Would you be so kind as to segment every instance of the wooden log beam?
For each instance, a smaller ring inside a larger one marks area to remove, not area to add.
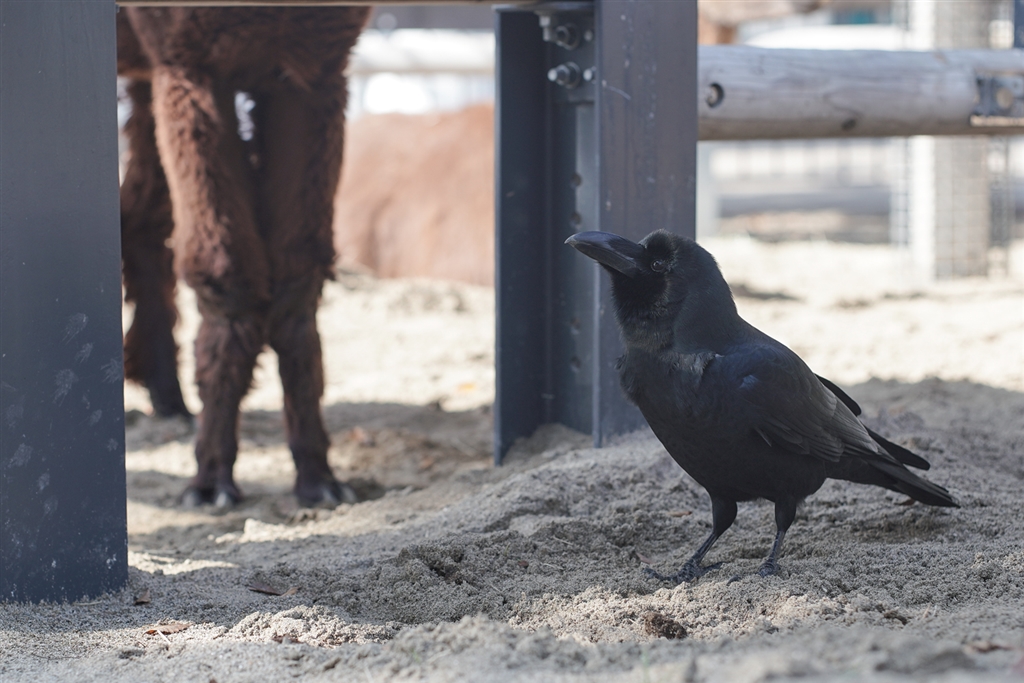
[[[848,51],[768,49],[739,46],[703,46],[699,48],[699,135],[701,140],[725,140],[933,135],[1014,135],[1024,133],[1023,103],[1017,90],[1024,78],[1024,50],[952,50],[924,52],[855,50]],[[984,104],[994,76],[1009,85],[1000,102],[1012,95],[1016,98],[1006,115],[977,116],[978,108]]]

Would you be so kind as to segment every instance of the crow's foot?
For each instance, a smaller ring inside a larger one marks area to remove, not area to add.
[[[644,569],[645,574],[660,581],[667,581],[678,585],[685,582],[688,583],[694,581],[709,572],[718,569],[724,564],[721,562],[706,566],[702,566],[698,563],[691,560],[683,565],[676,573],[669,575],[664,575],[649,567]]]
[[[758,571],[758,575],[764,578],[769,576],[778,574],[781,568],[777,561],[773,558],[768,558],[761,566]]]

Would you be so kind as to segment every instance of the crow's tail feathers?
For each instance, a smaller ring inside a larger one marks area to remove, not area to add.
[[[868,428],[867,431],[870,437],[888,453],[902,463],[909,466],[924,470],[930,469],[930,463],[918,455],[901,446],[891,442],[872,430]]]
[[[889,441],[871,429],[867,429],[869,436],[888,453],[905,465],[925,470],[930,469],[930,464],[921,457],[905,448]],[[839,399],[842,403],[846,405],[855,416],[859,416],[862,411],[860,406],[838,386],[826,378],[816,375],[820,382]]]
[[[922,503],[929,505],[947,507],[960,507],[947,490],[922,478],[911,472],[901,465],[882,461],[869,461],[869,465],[885,474],[892,480],[890,488],[901,492]],[[898,457],[894,452],[894,457]]]

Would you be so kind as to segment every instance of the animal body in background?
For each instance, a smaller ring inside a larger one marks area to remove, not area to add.
[[[297,471],[294,493],[306,505],[350,496],[350,490],[335,479],[327,463],[328,438],[319,407],[324,385],[320,343],[315,316],[323,283],[333,272],[332,211],[342,160],[346,82],[343,70],[368,14],[368,7],[204,8],[121,8],[118,17],[118,69],[127,78],[133,113],[125,128],[131,152],[121,193],[123,262],[126,298],[136,304],[135,318],[125,340],[125,376],[147,385],[157,414],[188,414],[177,378],[174,293],[176,272],[195,290],[202,319],[195,346],[197,383],[202,404],[196,439],[197,473],[184,493],[183,502],[231,505],[242,497],[233,477],[240,403],[249,388],[257,356],[268,343],[278,354],[288,440]],[[252,129],[241,136],[235,107],[239,92],[250,98]]]
[[[619,367],[622,389],[638,407],[672,458],[710,493],[714,526],[710,535],[678,572],[667,576],[651,571],[656,578],[678,582],[693,580],[720,565],[702,566],[702,559],[737,516],[737,502],[763,498],[774,502],[777,533],[769,555],[758,571],[763,576],[776,573],[783,540],[801,501],[832,478],[879,486],[903,493],[927,505],[958,507],[948,491],[912,473],[906,466],[928,469],[925,459],[867,429],[857,417],[861,408],[833,383],[815,375],[793,351],[750,325],[739,317],[729,288],[711,254],[691,240],[658,230],[637,243],[607,232],[584,232],[570,237],[566,242],[602,265],[611,277],[612,297],[625,348]]]

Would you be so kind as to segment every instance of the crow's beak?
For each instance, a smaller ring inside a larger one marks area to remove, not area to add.
[[[637,261],[644,252],[644,248],[640,245],[627,239],[611,233],[588,230],[571,236],[564,242],[603,265],[629,277],[635,277],[642,270]]]

